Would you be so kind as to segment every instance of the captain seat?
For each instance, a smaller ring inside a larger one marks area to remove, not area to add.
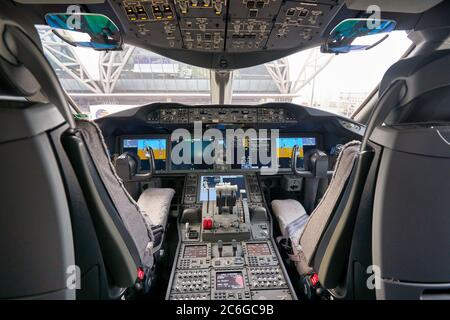
[[[76,120],[76,125],[78,130],[81,134],[84,141],[91,156],[95,166],[98,171],[103,182],[113,201],[119,209],[123,205],[122,202],[130,202],[142,215],[147,225],[154,228],[159,225],[165,230],[167,223],[171,202],[175,193],[174,189],[168,188],[148,188],[141,193],[136,203],[125,187],[122,179],[118,175],[114,166],[109,158],[108,150],[104,141],[101,130],[95,122],[86,120]]]
[[[100,131],[94,122],[75,121],[64,92],[53,69],[45,57],[34,25],[19,26],[15,18],[23,20],[23,16],[5,15],[16,11],[10,8],[0,13],[0,28],[2,35],[0,55],[1,92],[2,130],[1,149],[6,154],[14,154],[29,161],[15,161],[13,156],[2,169],[4,190],[1,199],[8,214],[2,215],[1,243],[9,244],[2,253],[8,263],[2,265],[1,280],[5,285],[0,292],[0,297],[7,298],[33,297],[65,299],[116,299],[150,287],[161,236],[162,227],[152,222],[152,208],[142,210],[126,191],[117,176],[111,163]],[[79,269],[79,289],[69,288],[67,274],[75,266]],[[164,221],[159,216],[154,215],[154,221]],[[171,203],[167,198],[160,205]],[[35,270],[29,273],[31,264]]]
[[[148,153],[149,169],[147,173],[138,173],[138,165],[139,161],[133,153],[125,152],[116,158],[115,163],[115,169],[125,188],[132,197],[137,200],[138,205],[153,225],[161,225],[164,231],[166,229],[171,202],[174,196],[175,192],[172,188],[148,187],[142,191],[142,183],[148,183],[153,176],[155,171],[155,164],[153,150],[148,146],[147,155]]]

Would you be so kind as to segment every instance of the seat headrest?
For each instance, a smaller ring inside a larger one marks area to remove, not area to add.
[[[7,96],[18,96],[27,98],[29,100],[43,102],[50,102],[56,106],[72,128],[74,125],[73,117],[68,106],[66,97],[59,81],[53,69],[45,57],[39,42],[39,37],[36,30],[32,24],[24,22],[24,26],[16,21],[24,21],[24,16],[20,19],[16,17],[18,13],[18,9],[11,6],[8,1],[1,5],[5,6],[0,13],[0,95]]]
[[[403,79],[413,84],[413,81],[417,81],[418,88],[421,91],[415,90],[414,95],[430,90],[436,85],[441,86],[443,81],[447,83],[450,77],[446,71],[450,57],[450,49],[436,51],[428,54],[415,56],[399,60],[388,69],[384,75],[380,85],[380,90],[379,94],[382,95],[387,88],[396,80]],[[440,71],[433,74],[433,77],[417,79],[418,76],[435,71]]]
[[[0,39],[0,94],[6,96],[18,96],[30,98],[40,93],[41,87],[38,82],[29,69],[24,66],[17,58],[17,45],[15,42],[11,32],[12,29],[23,30],[13,22],[9,20],[0,20],[0,32],[2,36]]]

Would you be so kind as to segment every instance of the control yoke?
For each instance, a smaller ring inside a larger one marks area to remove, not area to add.
[[[326,178],[328,174],[328,156],[322,151],[316,149],[311,152],[307,155],[305,155],[305,170],[309,171],[312,175],[312,177],[319,178]],[[299,150],[300,150],[298,145],[294,145],[292,149],[291,164],[291,169],[294,174],[304,176],[304,171],[299,169],[297,165],[298,161]]]
[[[297,163],[299,151],[299,147],[298,145],[294,145],[292,149],[291,162],[291,169],[295,175],[300,175],[300,171],[301,172],[297,167]]]
[[[153,149],[148,146],[144,149],[149,163],[149,171],[145,173],[136,173],[138,163],[132,155],[125,153],[119,156],[116,160],[116,170],[119,176],[126,182],[137,182],[149,180],[153,176],[155,172],[155,161]]]

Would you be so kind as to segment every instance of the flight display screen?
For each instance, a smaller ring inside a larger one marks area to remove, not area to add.
[[[245,190],[245,180],[243,175],[226,175],[222,176],[217,175],[213,175],[209,176],[201,176],[200,179],[199,197],[199,201],[208,201],[208,191],[210,200],[215,200],[216,198],[215,186],[220,183],[229,183],[232,185],[237,185],[238,190],[236,194],[236,198],[238,199],[240,198],[240,194],[239,190]],[[246,196],[244,193],[244,199]]]
[[[171,169],[177,171],[205,170],[212,170],[214,166],[211,162],[211,164],[205,163],[204,159],[205,149],[214,141],[210,140],[191,139],[187,140],[173,141],[172,144],[172,157],[175,153],[182,161],[176,162],[172,158]],[[186,155],[183,153],[187,150],[190,151],[190,155]],[[211,155],[213,158],[215,155],[214,150]],[[223,144],[223,141],[219,141],[218,142]]]
[[[247,251],[249,256],[267,256],[271,255],[271,252],[269,247],[267,243],[249,243],[245,246],[247,247]]]
[[[207,245],[191,245],[185,247],[183,255],[183,258],[202,258],[207,256]]]
[[[266,153],[270,158],[270,139],[254,138],[248,138],[247,138],[234,141],[234,155],[233,153],[234,160],[231,166],[232,169],[258,169],[264,166],[261,162],[258,152],[260,148],[265,148],[263,149],[268,151]],[[238,150],[241,150],[241,153],[238,153]]]
[[[244,278],[242,272],[238,271],[240,272],[220,272],[216,273],[216,290],[230,290],[243,289],[244,287]]]
[[[281,137],[276,139],[277,147],[277,155],[279,163],[279,168],[290,168],[291,164],[292,150],[295,145],[299,145],[299,158],[297,164],[299,168],[304,168],[304,155],[309,151],[313,150],[317,148],[317,142],[315,137]]]
[[[138,138],[134,139],[123,139],[123,144],[122,146],[123,152],[128,152],[134,154],[139,160],[139,170],[144,171],[149,171],[149,165],[148,158],[146,152],[146,147],[148,146],[152,148],[154,153],[155,161],[155,170],[161,171],[166,169],[167,151],[167,140],[163,138]]]
[[[269,138],[247,138],[235,141],[234,146],[235,150],[234,155],[234,160],[231,166],[232,169],[253,169],[266,168],[271,166],[271,162],[267,163],[262,163],[259,152],[262,147],[265,151],[266,157],[271,158],[271,146],[272,140]],[[317,141],[315,137],[280,137],[275,139],[276,147],[276,153],[279,168],[286,169],[290,168],[292,151],[294,145],[299,145],[299,158],[297,163],[299,168],[304,168],[304,155],[309,151],[317,148]],[[239,155],[237,151],[238,147],[240,147],[242,151]],[[255,150],[258,152],[253,152],[250,150]]]

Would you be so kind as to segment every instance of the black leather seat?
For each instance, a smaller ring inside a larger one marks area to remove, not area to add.
[[[67,199],[64,177],[60,169],[60,164],[54,149],[53,138],[61,127],[68,131],[73,125],[73,121],[69,115],[62,91],[54,86],[58,81],[51,67],[45,59],[39,46],[34,42],[38,37],[33,25],[20,26],[6,14],[11,6],[9,2],[2,4],[0,15],[0,150],[1,157],[0,174],[0,201],[2,205],[0,216],[1,263],[0,268],[0,299],[76,299],[76,282],[68,281],[68,276],[76,273],[76,256],[74,246],[70,209]]]
[[[322,286],[330,290],[336,298],[393,299],[397,298],[419,299],[444,296],[450,285],[449,261],[448,246],[450,240],[449,197],[445,195],[450,188],[449,180],[445,173],[450,172],[450,109],[447,105],[450,100],[450,74],[442,71],[450,67],[450,49],[427,53],[399,61],[387,71],[381,83],[378,101],[372,113],[355,163],[343,171],[349,173],[348,181],[342,190],[328,190],[318,207],[307,221],[292,238],[294,251],[292,258],[302,276],[318,273],[318,278]],[[373,290],[367,286],[367,280],[372,274],[367,271],[373,264],[381,270],[379,276],[381,287]],[[336,191],[340,193],[326,209],[320,206]],[[322,214],[321,223],[310,223],[318,214]],[[298,210],[298,219],[304,214],[304,210]],[[295,215],[290,214],[291,223],[296,221]],[[282,210],[277,210],[278,215],[287,216]],[[341,169],[338,161],[336,172]]]
[[[2,163],[2,221],[1,226],[2,256],[8,263],[2,263],[0,275],[2,286],[0,298],[18,298],[22,297],[70,299],[78,298],[97,299],[110,299],[119,298],[127,288],[133,289],[148,288],[154,263],[155,241],[153,225],[147,224],[141,211],[114,175],[107,156],[103,159],[107,165],[99,170],[94,163],[83,135],[76,125],[57,77],[38,44],[40,39],[31,23],[26,30],[4,14],[15,11],[5,9],[0,16],[2,39],[0,49],[0,92],[2,96],[0,104],[2,137],[0,143],[2,154],[11,154],[13,161]],[[113,195],[105,187],[101,176],[109,170],[110,183],[116,191]],[[68,272],[72,272],[74,282],[68,286]]]

